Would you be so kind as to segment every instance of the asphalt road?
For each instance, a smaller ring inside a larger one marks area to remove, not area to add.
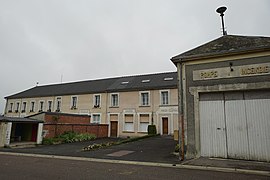
[[[75,160],[66,160],[54,158],[26,157],[22,156],[0,155],[0,180],[11,180],[16,179],[25,180],[23,179],[32,180],[38,180],[71,179],[102,179],[110,180],[133,179],[146,179],[150,180],[163,179],[171,179],[169,180],[178,179],[198,179],[202,180],[221,179],[237,179],[239,180],[269,179],[269,177],[265,176],[250,175],[246,174],[220,172],[196,170],[187,169],[156,167],[145,166],[137,165],[117,164],[94,162]]]

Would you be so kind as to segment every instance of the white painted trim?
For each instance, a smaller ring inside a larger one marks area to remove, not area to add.
[[[79,100],[78,95],[72,95],[70,99],[71,99],[70,102],[70,108],[73,108],[73,99],[75,96],[76,100],[76,103],[74,108],[78,108],[78,102]]]
[[[54,103],[53,100],[49,99],[48,101],[47,99],[46,110],[47,112],[49,109],[49,101],[51,101],[51,109],[49,110],[53,111],[54,107]]]
[[[160,105],[163,106],[170,105],[171,104],[170,101],[171,103],[170,94],[170,90],[168,89],[164,90],[160,90],[159,92],[160,96]],[[168,92],[168,104],[162,104],[162,100],[163,100],[162,96],[162,92]]]
[[[151,124],[152,114],[151,112],[145,112],[141,113],[137,113],[137,115],[138,119],[137,117],[138,121],[137,123],[138,127],[137,132],[148,132],[146,131],[141,131],[140,129],[140,125],[141,121],[139,120],[141,120],[140,115],[149,115],[149,118],[148,123]]]
[[[99,105],[99,109],[102,105],[102,95],[100,94],[93,94],[93,100],[92,98],[93,103],[92,107],[94,107],[96,105],[95,102],[96,99],[95,98],[96,96],[100,96],[99,102],[100,100]]]
[[[37,132],[38,130],[37,135],[37,139],[36,143],[38,144],[42,144],[42,140],[43,138],[42,134],[43,130],[43,123],[39,123],[38,125],[38,129]]]
[[[140,105],[138,106],[151,106],[151,95],[150,91],[139,91],[139,103]],[[142,102],[142,94],[144,93],[148,93],[148,104],[147,105],[143,105]]]
[[[36,100],[32,100],[31,99],[30,104],[29,112],[35,112],[36,110]],[[34,103],[34,106],[32,106],[32,103]]]
[[[119,107],[119,103],[120,99],[119,101],[120,97],[119,93],[110,93],[110,107]],[[112,98],[113,94],[114,95],[117,95],[117,106],[113,106],[112,101],[113,103]]]
[[[117,137],[119,137],[120,128],[119,121],[120,123],[119,119],[120,117],[120,113],[108,113],[108,129],[109,127],[108,132],[108,137],[110,137],[111,131],[111,122],[110,115],[117,115],[118,117],[117,121],[116,122],[118,123],[117,126]]]
[[[95,123],[97,122],[93,122],[93,116],[95,115],[99,115],[100,119],[100,122],[97,124],[101,124],[102,120],[102,113],[91,113],[91,118],[90,123]]]
[[[44,110],[46,105],[44,100],[39,100],[38,105],[38,111],[42,110],[43,112]],[[43,102],[43,106],[41,110],[41,107],[41,102]]]
[[[135,112],[133,113],[123,113],[123,119],[122,124],[123,122],[122,127],[123,127],[122,132],[129,132],[134,133],[135,131],[135,119],[136,113]],[[133,131],[129,131],[125,130],[125,115],[133,115]]]
[[[61,112],[62,102],[62,96],[58,96],[56,97],[55,98],[55,107],[54,111],[58,110],[57,109],[58,99],[60,99],[59,102],[60,100],[60,105],[59,109]]]

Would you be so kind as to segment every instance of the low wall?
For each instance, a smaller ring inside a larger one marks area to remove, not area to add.
[[[96,135],[97,138],[108,137],[108,125],[106,124],[80,124],[62,123],[45,123],[43,127],[43,137],[47,138],[51,138],[59,135],[67,131],[72,131],[80,133],[87,133]]]

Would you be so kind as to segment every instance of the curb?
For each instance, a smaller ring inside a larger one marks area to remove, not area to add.
[[[107,163],[122,164],[135,165],[152,166],[157,167],[174,168],[183,169],[204,170],[209,171],[230,172],[235,173],[252,174],[257,175],[270,176],[270,172],[268,171],[251,170],[247,169],[229,168],[216,167],[204,166],[189,165],[177,164],[160,163],[148,162],[131,161],[119,160],[101,159],[95,158],[75,157],[68,156],[50,155],[34,154],[6,152],[0,152],[0,155],[5,155],[20,156],[31,157],[59,159],[68,160],[84,161],[95,162]]]

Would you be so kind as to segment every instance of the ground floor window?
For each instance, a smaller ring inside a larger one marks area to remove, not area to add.
[[[101,122],[101,115],[99,114],[92,114],[92,123],[100,124]]]
[[[123,131],[135,132],[134,131],[134,115],[132,114],[125,114],[124,117],[124,126]]]
[[[150,120],[150,115],[148,114],[140,114],[139,117],[139,132],[147,132],[148,126],[150,123],[149,124]]]

